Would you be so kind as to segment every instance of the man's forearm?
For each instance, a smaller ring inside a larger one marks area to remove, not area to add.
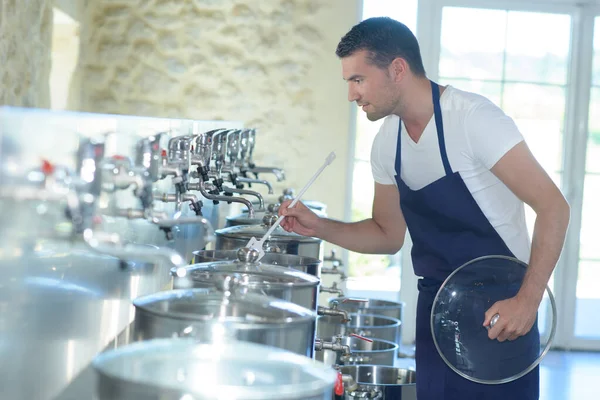
[[[337,221],[330,219],[323,219],[319,235],[324,240],[354,252],[369,254],[395,254],[402,247],[404,240],[404,233],[399,238],[397,233],[395,237],[386,232],[372,219],[367,219],[359,222],[347,223]]]
[[[569,220],[569,205],[561,198],[554,206],[542,211],[537,214],[534,228],[531,254],[528,271],[526,273],[519,295],[540,302],[543,296],[546,286],[559,258],[563,247]]]

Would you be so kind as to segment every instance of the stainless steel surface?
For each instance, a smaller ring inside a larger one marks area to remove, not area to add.
[[[211,342],[220,340],[225,337],[242,341],[263,344],[288,350],[294,353],[311,357],[313,352],[316,312],[279,299],[251,293],[243,294],[235,289],[231,292],[222,293],[213,289],[187,289],[167,291],[135,299],[136,315],[131,337],[134,341],[177,336],[188,336],[202,341]]]
[[[93,362],[98,374],[98,394],[100,400],[262,400],[331,400],[336,374],[332,369],[305,357],[269,347],[254,344],[237,342],[202,343],[179,339],[164,339],[137,343],[102,354]]]
[[[376,365],[353,365],[351,366],[343,366],[339,369],[344,375],[348,375],[352,377],[352,382],[357,385],[351,390],[345,390],[344,399],[349,400],[364,399],[387,400],[416,400],[416,372],[413,370]]]
[[[315,360],[320,361],[327,365],[348,365],[363,364],[384,365],[393,366],[395,360],[398,347],[395,343],[388,341],[377,339],[372,339],[372,342],[365,341],[359,338],[346,336],[342,339],[341,344],[349,347],[351,354],[347,356],[331,350],[315,351]]]
[[[266,252],[272,252],[298,255],[321,259],[323,243],[320,239],[302,236],[297,234],[285,231],[282,227],[277,227],[271,235],[265,242],[263,246]],[[216,230],[216,250],[235,250],[245,246],[252,237],[258,238],[262,238],[269,228],[265,225],[240,225]]]
[[[173,285],[175,289],[192,287],[201,288],[210,288],[215,287],[215,283],[234,273],[243,277],[243,288],[251,293],[262,294],[291,302],[312,310],[317,310],[317,302],[319,279],[313,276],[294,269],[262,262],[247,262],[237,260],[233,261],[217,261],[195,264],[172,270],[173,278]]]
[[[51,167],[58,173],[67,170],[76,171],[89,178],[89,193],[95,191],[93,176],[99,149],[94,143],[105,143],[103,156],[121,155],[134,158],[140,157],[140,166],[146,162],[149,172],[155,167],[154,187],[158,192],[169,193],[173,190],[172,178],[178,174],[160,166],[156,155],[166,148],[166,138],[173,133],[186,130],[191,121],[0,107],[0,236],[0,360],[0,399],[68,400],[92,398],[93,387],[85,383],[92,358],[108,346],[122,343],[134,316],[131,299],[165,289],[171,284],[170,265],[156,258],[150,262],[122,261],[93,251],[83,243],[82,235],[71,241],[73,231],[83,232],[87,228],[83,225],[74,230],[65,217],[65,205],[63,193],[50,198],[39,191],[41,185],[29,187],[32,196],[16,197],[19,193],[9,190],[9,185],[20,185],[36,175],[33,171]],[[148,245],[148,254],[159,247],[173,249],[187,260],[191,259],[192,251],[204,247],[204,227],[200,224],[172,226],[173,241],[169,242],[158,226],[145,219],[129,219],[115,216],[115,209],[140,210],[141,197],[134,186],[126,190],[102,193],[96,204],[98,213],[93,220],[94,229],[107,234],[118,233],[126,248]],[[227,205],[214,206],[208,203],[204,208],[204,216],[216,226],[223,226],[225,215],[229,214]],[[198,122],[205,130],[220,126],[240,127],[238,122]],[[82,168],[77,170],[77,154],[85,138],[90,138],[88,151],[80,157]],[[158,211],[172,216],[176,208],[170,203],[157,205]],[[135,154],[136,145],[142,137],[152,137],[139,150]],[[182,217],[193,216],[184,208]],[[126,185],[120,178],[114,181],[118,185]],[[87,205],[89,199],[82,196],[81,201]],[[158,132],[170,132],[161,136]]]
[[[319,317],[317,323],[317,337],[328,339],[336,335],[347,335],[352,333],[371,338],[381,339],[395,342],[400,323],[397,319],[378,315],[350,313],[351,321],[344,323],[340,323],[339,318],[324,316]]]
[[[396,319],[401,322],[398,331],[398,335],[394,342],[400,345],[402,344],[402,332],[403,310],[405,303],[401,302],[393,302],[384,300],[370,299],[356,299],[361,301],[351,301],[355,299],[345,297],[338,297],[329,300],[329,306],[337,302],[339,310],[340,309],[346,310],[351,313],[364,314],[371,314],[385,316]]]
[[[279,253],[266,253],[261,260],[261,263],[279,266],[298,270],[316,277],[320,277],[321,262],[318,258]],[[202,263],[226,260],[233,261],[237,259],[237,249],[233,250],[200,250],[193,252],[193,263]]]

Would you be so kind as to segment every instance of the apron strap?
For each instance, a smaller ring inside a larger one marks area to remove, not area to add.
[[[448,160],[445,143],[443,123],[441,110],[440,99],[439,86],[431,80],[431,83],[434,111],[436,127],[441,157],[444,168],[446,175],[450,175],[453,173]]]

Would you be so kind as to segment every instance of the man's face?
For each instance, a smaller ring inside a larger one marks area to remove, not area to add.
[[[352,102],[356,101],[357,105],[365,111],[369,120],[374,121],[387,116],[393,113],[398,103],[398,98],[396,87],[396,83],[392,78],[389,69],[381,69],[369,63],[367,59],[367,51],[359,51],[347,57],[342,58],[342,69],[343,77],[348,83],[348,100]]]

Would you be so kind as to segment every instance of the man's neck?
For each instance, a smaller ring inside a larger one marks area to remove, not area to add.
[[[399,116],[404,123],[410,137],[417,143],[425,128],[433,116],[434,110],[431,89],[431,82],[426,78],[414,78],[403,85],[403,92],[402,101],[398,108],[394,113]]]

